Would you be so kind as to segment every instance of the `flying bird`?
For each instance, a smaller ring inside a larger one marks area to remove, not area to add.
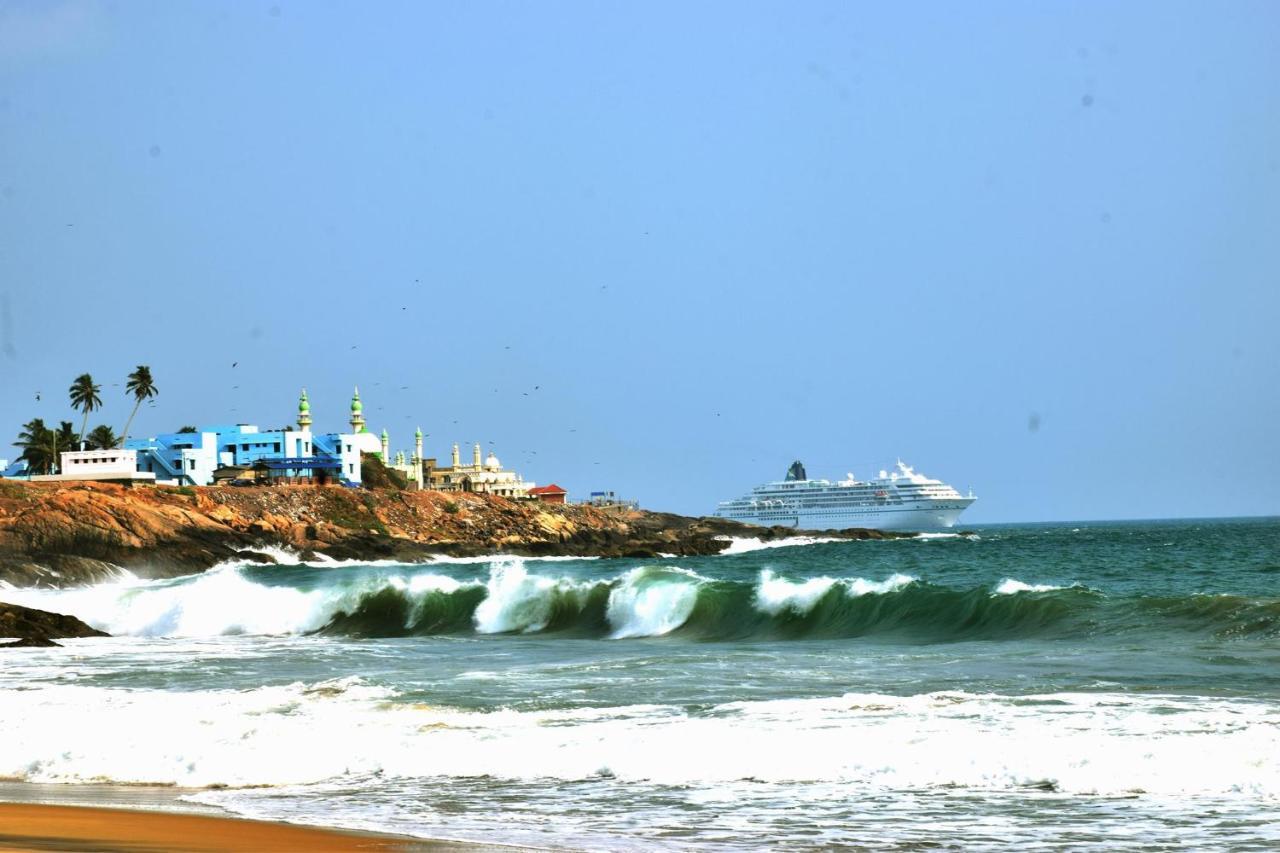
[[[231,365],[232,368],[235,368],[238,364],[238,360]]]

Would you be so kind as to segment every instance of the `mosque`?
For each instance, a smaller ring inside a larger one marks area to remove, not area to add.
[[[400,473],[413,488],[455,492],[469,492],[496,495],[511,498],[527,498],[536,484],[525,480],[516,472],[504,470],[498,457],[491,451],[482,461],[481,445],[477,442],[473,448],[473,456],[471,465],[461,465],[459,444],[453,444],[450,467],[439,467],[436,459],[424,457],[424,435],[420,427],[415,430],[413,452],[407,455],[404,450],[391,454],[389,434],[385,428],[376,440],[365,424],[357,388],[351,404],[351,433],[359,439],[361,452],[377,454],[387,467]]]
[[[424,459],[420,467],[426,478],[426,488],[449,492],[472,492],[516,498],[527,497],[536,484],[525,480],[516,472],[504,470],[497,456],[492,451],[482,460],[481,445],[477,442],[473,447],[472,463],[465,466],[461,464],[459,444],[455,443],[452,449],[451,466],[439,467],[435,458]],[[417,446],[421,448],[421,437]]]

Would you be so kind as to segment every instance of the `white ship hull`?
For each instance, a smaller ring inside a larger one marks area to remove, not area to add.
[[[782,526],[808,530],[838,530],[856,528],[901,531],[945,530],[955,526],[962,512],[976,500],[971,491],[967,497],[943,482],[923,476],[899,460],[895,473],[881,471],[879,477],[860,482],[852,474],[838,482],[808,478],[800,461],[793,463],[785,479],[756,486],[746,496],[720,503],[716,514],[722,518],[763,526]]]
[[[846,509],[824,509],[820,511],[774,509],[761,513],[719,512],[720,516],[745,523],[763,526],[784,526],[807,530],[839,530],[857,528],[893,531],[924,531],[945,530],[954,527],[963,511],[972,503],[972,499],[963,499],[952,506],[918,506],[854,507]]]

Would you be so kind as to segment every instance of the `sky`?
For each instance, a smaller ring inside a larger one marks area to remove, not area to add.
[[[149,364],[161,393],[134,421],[135,437],[203,423],[292,424],[305,385],[318,431],[345,430],[352,387],[359,384],[370,426],[406,450],[420,424],[431,456],[478,441],[528,479],[569,488],[571,500],[607,488],[657,509],[701,515],[803,459],[811,476],[872,475],[900,458],[978,498],[964,523],[1280,514],[1280,3],[1269,2],[687,3],[0,2],[0,441],[0,458],[29,418],[73,419],[65,389],[83,371],[102,383],[105,408],[90,420],[121,429],[131,409],[122,384],[136,364]]]

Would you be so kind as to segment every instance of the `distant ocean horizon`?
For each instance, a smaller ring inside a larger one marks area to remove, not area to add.
[[[3,589],[4,600],[76,615],[116,636],[9,654],[0,677],[0,707],[9,735],[0,749],[0,777],[40,784],[96,782],[181,786],[185,799],[245,816],[481,841],[594,849],[705,849],[956,844],[966,848],[1093,845],[1113,848],[1275,846],[1280,835],[1280,518],[963,523],[954,531],[885,541],[736,540],[722,556],[649,559],[446,558],[423,564],[310,562],[280,551],[277,566],[229,563],[192,577],[148,582],[124,573],[112,583],[70,590]]]

